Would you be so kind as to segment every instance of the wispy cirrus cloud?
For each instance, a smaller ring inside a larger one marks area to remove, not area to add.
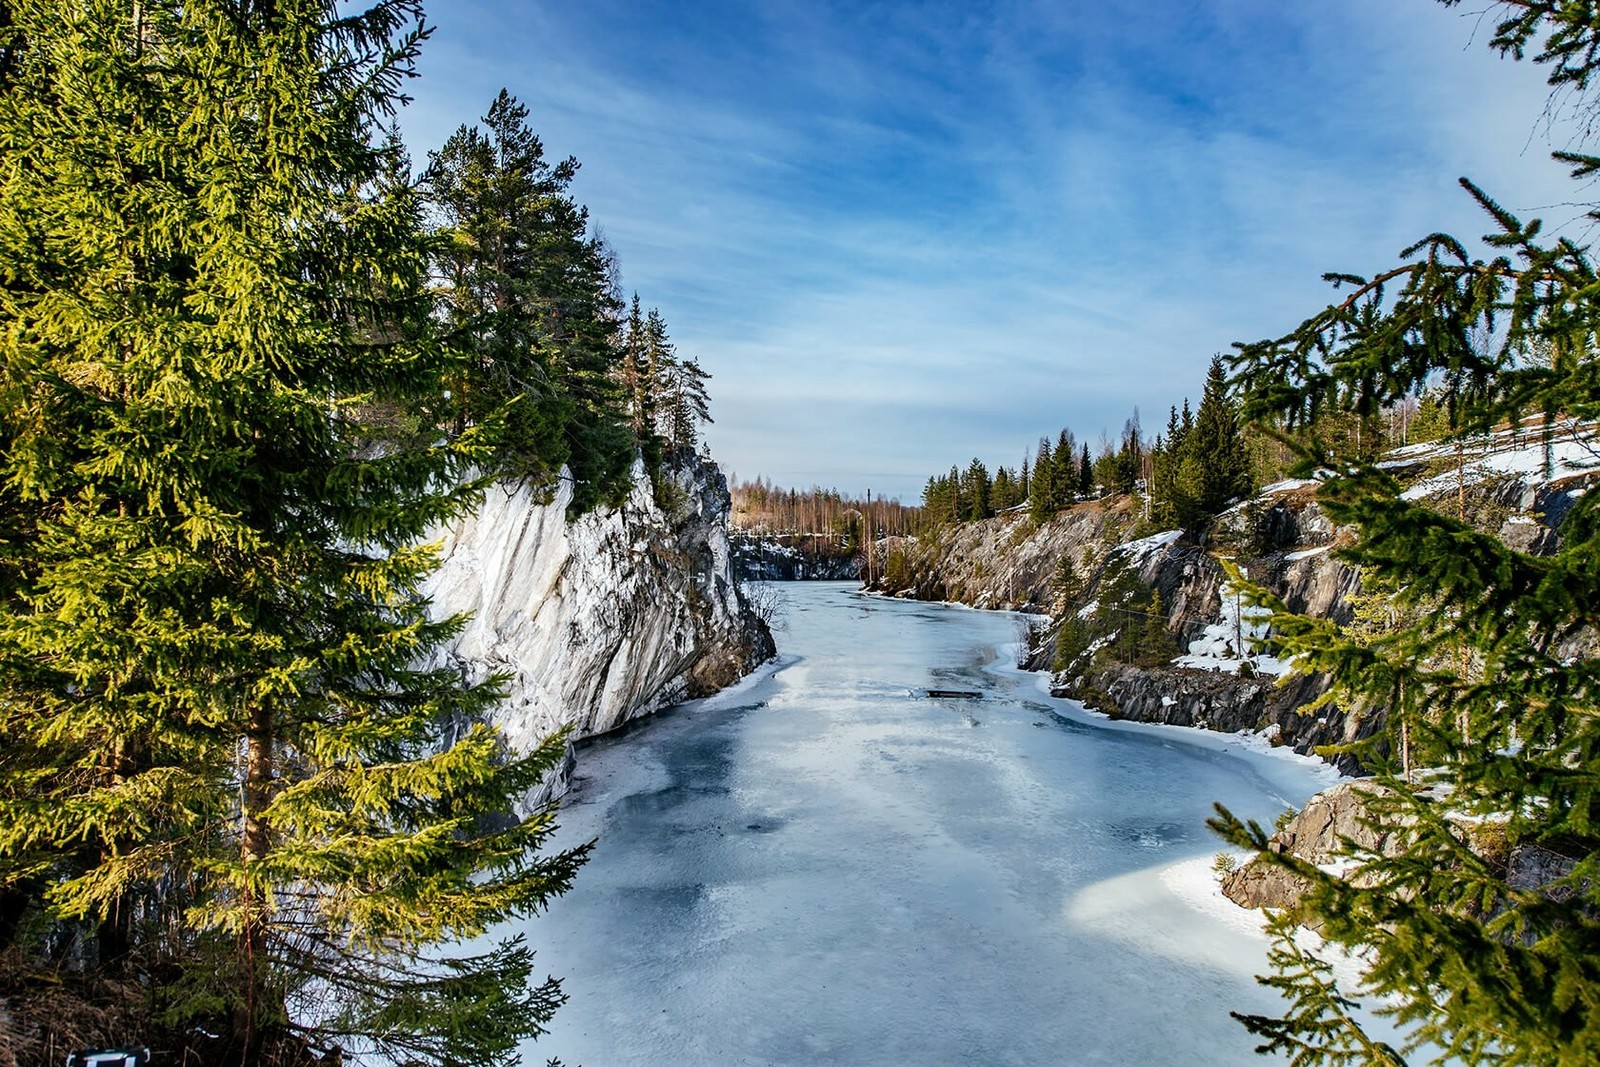
[[[974,456],[1015,465],[1037,437],[1068,424],[1087,439],[1118,430],[1135,405],[1154,427],[1170,405],[1197,393],[1207,358],[1232,342],[1284,332],[1326,300],[1323,270],[1373,271],[1421,234],[1440,228],[1474,236],[1485,226],[1454,180],[1468,173],[1516,210],[1558,204],[1574,195],[1546,151],[1565,134],[1537,126],[1546,94],[1538,71],[1488,55],[1470,20],[1434,4],[1367,0],[1337,5],[1290,5],[1264,0],[1199,5],[1163,0],[1114,10],[1092,3],[700,3],[523,3],[458,0],[431,13],[439,24],[403,125],[419,151],[481,112],[502,84],[525,101],[550,153],[584,163],[575,189],[620,255],[626,286],[662,309],[678,344],[714,374],[712,448],[738,474],[916,496],[926,476]]]

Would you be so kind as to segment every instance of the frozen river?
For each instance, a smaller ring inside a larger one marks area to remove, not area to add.
[[[527,925],[539,972],[562,976],[571,1001],[556,1014],[551,1033],[523,1050],[529,1065],[557,1055],[570,1067],[641,1065],[1187,1065],[1261,1062],[1228,1009],[1273,1010],[1277,999],[1253,983],[1266,949],[1249,916],[1217,896],[1209,866],[1220,845],[1203,826],[1214,800],[1264,822],[1332,780],[1328,771],[1247,747],[1239,738],[1110,723],[1045,694],[1037,677],[1011,669],[1020,623],[1015,616],[864,598],[850,584],[790,584],[779,669],[723,695],[676,709],[581,751],[576,788],[562,814],[562,842],[600,838],[573,891]],[[929,687],[982,691],[982,700],[927,698]]]

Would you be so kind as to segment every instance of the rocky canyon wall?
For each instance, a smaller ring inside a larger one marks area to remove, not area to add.
[[[1231,585],[1222,562],[1227,560],[1300,612],[1347,623],[1361,578],[1334,553],[1355,532],[1336,528],[1317,506],[1313,481],[1274,485],[1217,518],[1202,542],[1176,531],[1152,532],[1137,495],[1081,503],[1038,525],[1020,511],[943,529],[928,538],[879,542],[875,589],[888,595],[1025,611],[1049,617],[1035,629],[1025,665],[1052,672],[1052,691],[1119,718],[1234,731],[1256,731],[1303,752],[1359,740],[1381,728],[1381,717],[1332,706],[1307,707],[1325,688],[1319,678],[1299,676],[1256,652],[1251,639],[1267,632]],[[1594,476],[1578,459],[1556,456],[1550,467],[1538,441],[1494,438],[1477,454],[1413,447],[1386,463],[1414,499],[1428,500],[1524,552],[1549,553],[1559,544],[1561,519]],[[1340,768],[1359,770],[1346,756]]]
[[[747,604],[734,580],[727,527],[729,500],[725,478],[711,461],[689,457],[665,470],[660,493],[638,466],[627,501],[568,520],[569,488],[565,482],[551,494],[517,482],[491,486],[477,512],[443,532],[442,563],[424,589],[437,616],[469,612],[470,620],[452,644],[438,651],[435,662],[453,664],[474,681],[499,673],[508,680],[495,720],[512,746],[524,752],[558,729],[571,728],[571,741],[599,734],[675,702],[712,692],[731,683],[775,653],[770,632]]]

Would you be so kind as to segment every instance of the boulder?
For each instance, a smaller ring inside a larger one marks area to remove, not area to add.
[[[1396,834],[1373,827],[1369,806],[1371,798],[1386,788],[1370,779],[1358,779],[1338,784],[1313,796],[1285,827],[1272,835],[1268,846],[1274,853],[1287,853],[1314,865],[1332,865],[1345,856],[1352,845],[1363,851],[1383,855],[1397,855],[1401,842]],[[1296,905],[1309,887],[1303,878],[1257,857],[1227,873],[1222,882],[1222,893],[1242,907],[1286,909]]]

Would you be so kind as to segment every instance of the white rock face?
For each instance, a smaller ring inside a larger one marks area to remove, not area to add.
[[[434,663],[460,666],[473,682],[497,673],[507,677],[507,696],[494,718],[512,746],[526,752],[556,730],[571,726],[573,740],[610,730],[671,703],[725,686],[772,654],[771,634],[747,609],[732,578],[726,521],[729,506],[725,480],[713,463],[694,460],[669,471],[671,507],[658,507],[642,467],[636,465],[632,491],[621,508],[597,510],[569,522],[570,485],[564,482],[548,501],[526,484],[502,483],[489,489],[478,512],[443,532],[442,562],[423,590],[436,617],[468,612],[472,618],[453,644],[437,653]]]

